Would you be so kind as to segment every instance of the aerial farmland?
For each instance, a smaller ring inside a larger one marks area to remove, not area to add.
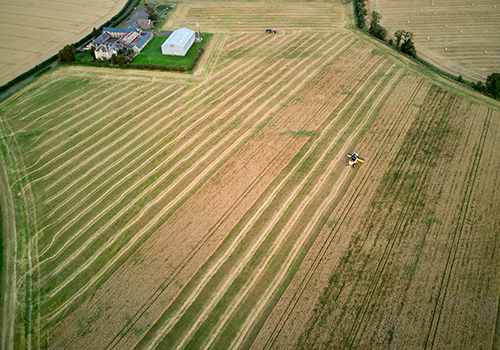
[[[500,28],[498,24],[500,16],[500,3],[496,0],[473,1],[465,0],[438,0],[420,1],[404,0],[400,1],[378,0],[368,0],[369,11],[374,10],[382,14],[381,24],[391,33],[400,30],[405,30],[413,33],[415,42],[420,56],[436,66],[457,76],[461,75],[464,79],[472,81],[484,81],[491,73],[500,71]]]
[[[0,28],[2,35],[2,43],[0,59],[0,85],[3,85],[19,75],[39,64],[57,53],[64,45],[76,42],[87,35],[94,27],[98,27],[117,13],[125,4],[127,0],[87,0],[79,2],[66,0],[58,1],[39,0],[35,1],[22,0],[16,1],[0,0],[0,6],[2,17]]]
[[[214,34],[194,74],[66,65],[49,71],[0,102],[0,198],[2,226],[2,349],[338,349],[388,349],[497,348],[500,283],[500,192],[495,189],[500,175],[500,158],[494,155],[500,144],[500,103],[428,71],[389,47],[354,28],[352,3],[342,1],[268,2],[187,1],[180,3],[163,29],[201,25],[202,30]],[[365,161],[353,167],[346,165],[349,152],[357,152]],[[267,28],[277,28],[277,33],[265,34]]]

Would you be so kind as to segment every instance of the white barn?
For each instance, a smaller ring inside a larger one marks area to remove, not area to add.
[[[187,28],[181,28],[172,32],[172,33],[165,42],[161,45],[162,54],[166,55],[185,56],[195,40],[195,31],[191,30]]]

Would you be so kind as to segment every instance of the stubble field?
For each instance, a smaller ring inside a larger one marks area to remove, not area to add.
[[[3,164],[10,194],[2,197],[2,209],[17,213],[11,251],[17,262],[9,268],[17,290],[3,301],[25,322],[20,326],[3,314],[2,339],[14,339],[19,344],[47,346],[51,349],[305,348],[429,348],[490,348],[495,332],[499,291],[498,192],[494,189],[500,170],[498,157],[491,156],[498,147],[499,104],[426,75],[379,44],[337,25],[328,33],[320,22],[318,32],[295,23],[288,34],[216,33],[202,65],[205,75],[156,74],[93,68],[71,67],[48,73],[0,104]],[[357,151],[367,162],[353,169],[345,166],[347,152]],[[332,13],[345,11],[339,3],[329,3]],[[275,4],[258,3],[263,7],[271,14]]]
[[[413,33],[418,55],[438,67],[457,76],[462,75],[464,79],[471,81],[485,81],[490,74],[500,72],[500,26],[498,25],[500,16],[500,3],[495,0],[474,1],[456,0],[415,1],[407,0],[400,1],[378,0],[369,0],[367,8],[379,12],[382,16],[381,24],[392,34],[398,30],[405,30]]]
[[[64,45],[76,42],[91,32],[93,27],[98,27],[119,12],[127,0],[120,0],[62,1],[57,2],[45,0],[29,1],[25,0],[17,1],[0,0],[0,5],[2,17],[0,24],[0,30],[2,34],[2,46],[0,50],[0,86],[5,84],[11,80],[57,53]]]

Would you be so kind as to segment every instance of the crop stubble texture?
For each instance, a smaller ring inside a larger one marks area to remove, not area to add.
[[[70,68],[47,74],[2,104],[2,121],[22,152],[27,175],[36,208],[36,230],[21,258],[30,260],[28,271],[19,276],[19,283],[37,283],[26,290],[41,297],[32,309],[38,311],[51,348],[206,348],[234,347],[257,348],[401,347],[409,343],[428,348],[453,343],[486,348],[494,332],[498,286],[498,262],[497,221],[486,219],[495,215],[496,192],[490,190],[498,176],[497,159],[483,156],[496,148],[499,112],[439,88],[415,75],[396,60],[377,54],[372,45],[347,32],[325,33],[331,23],[319,21],[316,33],[293,18],[287,35],[223,34],[204,80],[163,76],[157,80],[148,73],[132,76],[127,72],[101,74]],[[215,14],[223,9],[186,2],[171,20],[181,22],[201,11]],[[356,150],[368,161],[354,169],[345,167],[345,153]],[[331,3],[312,4],[312,13],[332,11]],[[224,16],[221,25],[237,26]],[[456,313],[468,317],[455,321]],[[263,10],[249,3],[251,10]]]

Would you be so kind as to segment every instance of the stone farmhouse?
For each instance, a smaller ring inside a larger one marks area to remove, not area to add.
[[[94,54],[96,59],[110,59],[120,49],[125,50],[132,49],[136,55],[142,50],[153,37],[152,33],[143,33],[141,29],[135,24],[127,28],[118,28],[104,27],[102,34],[90,43],[89,46],[95,48]]]

